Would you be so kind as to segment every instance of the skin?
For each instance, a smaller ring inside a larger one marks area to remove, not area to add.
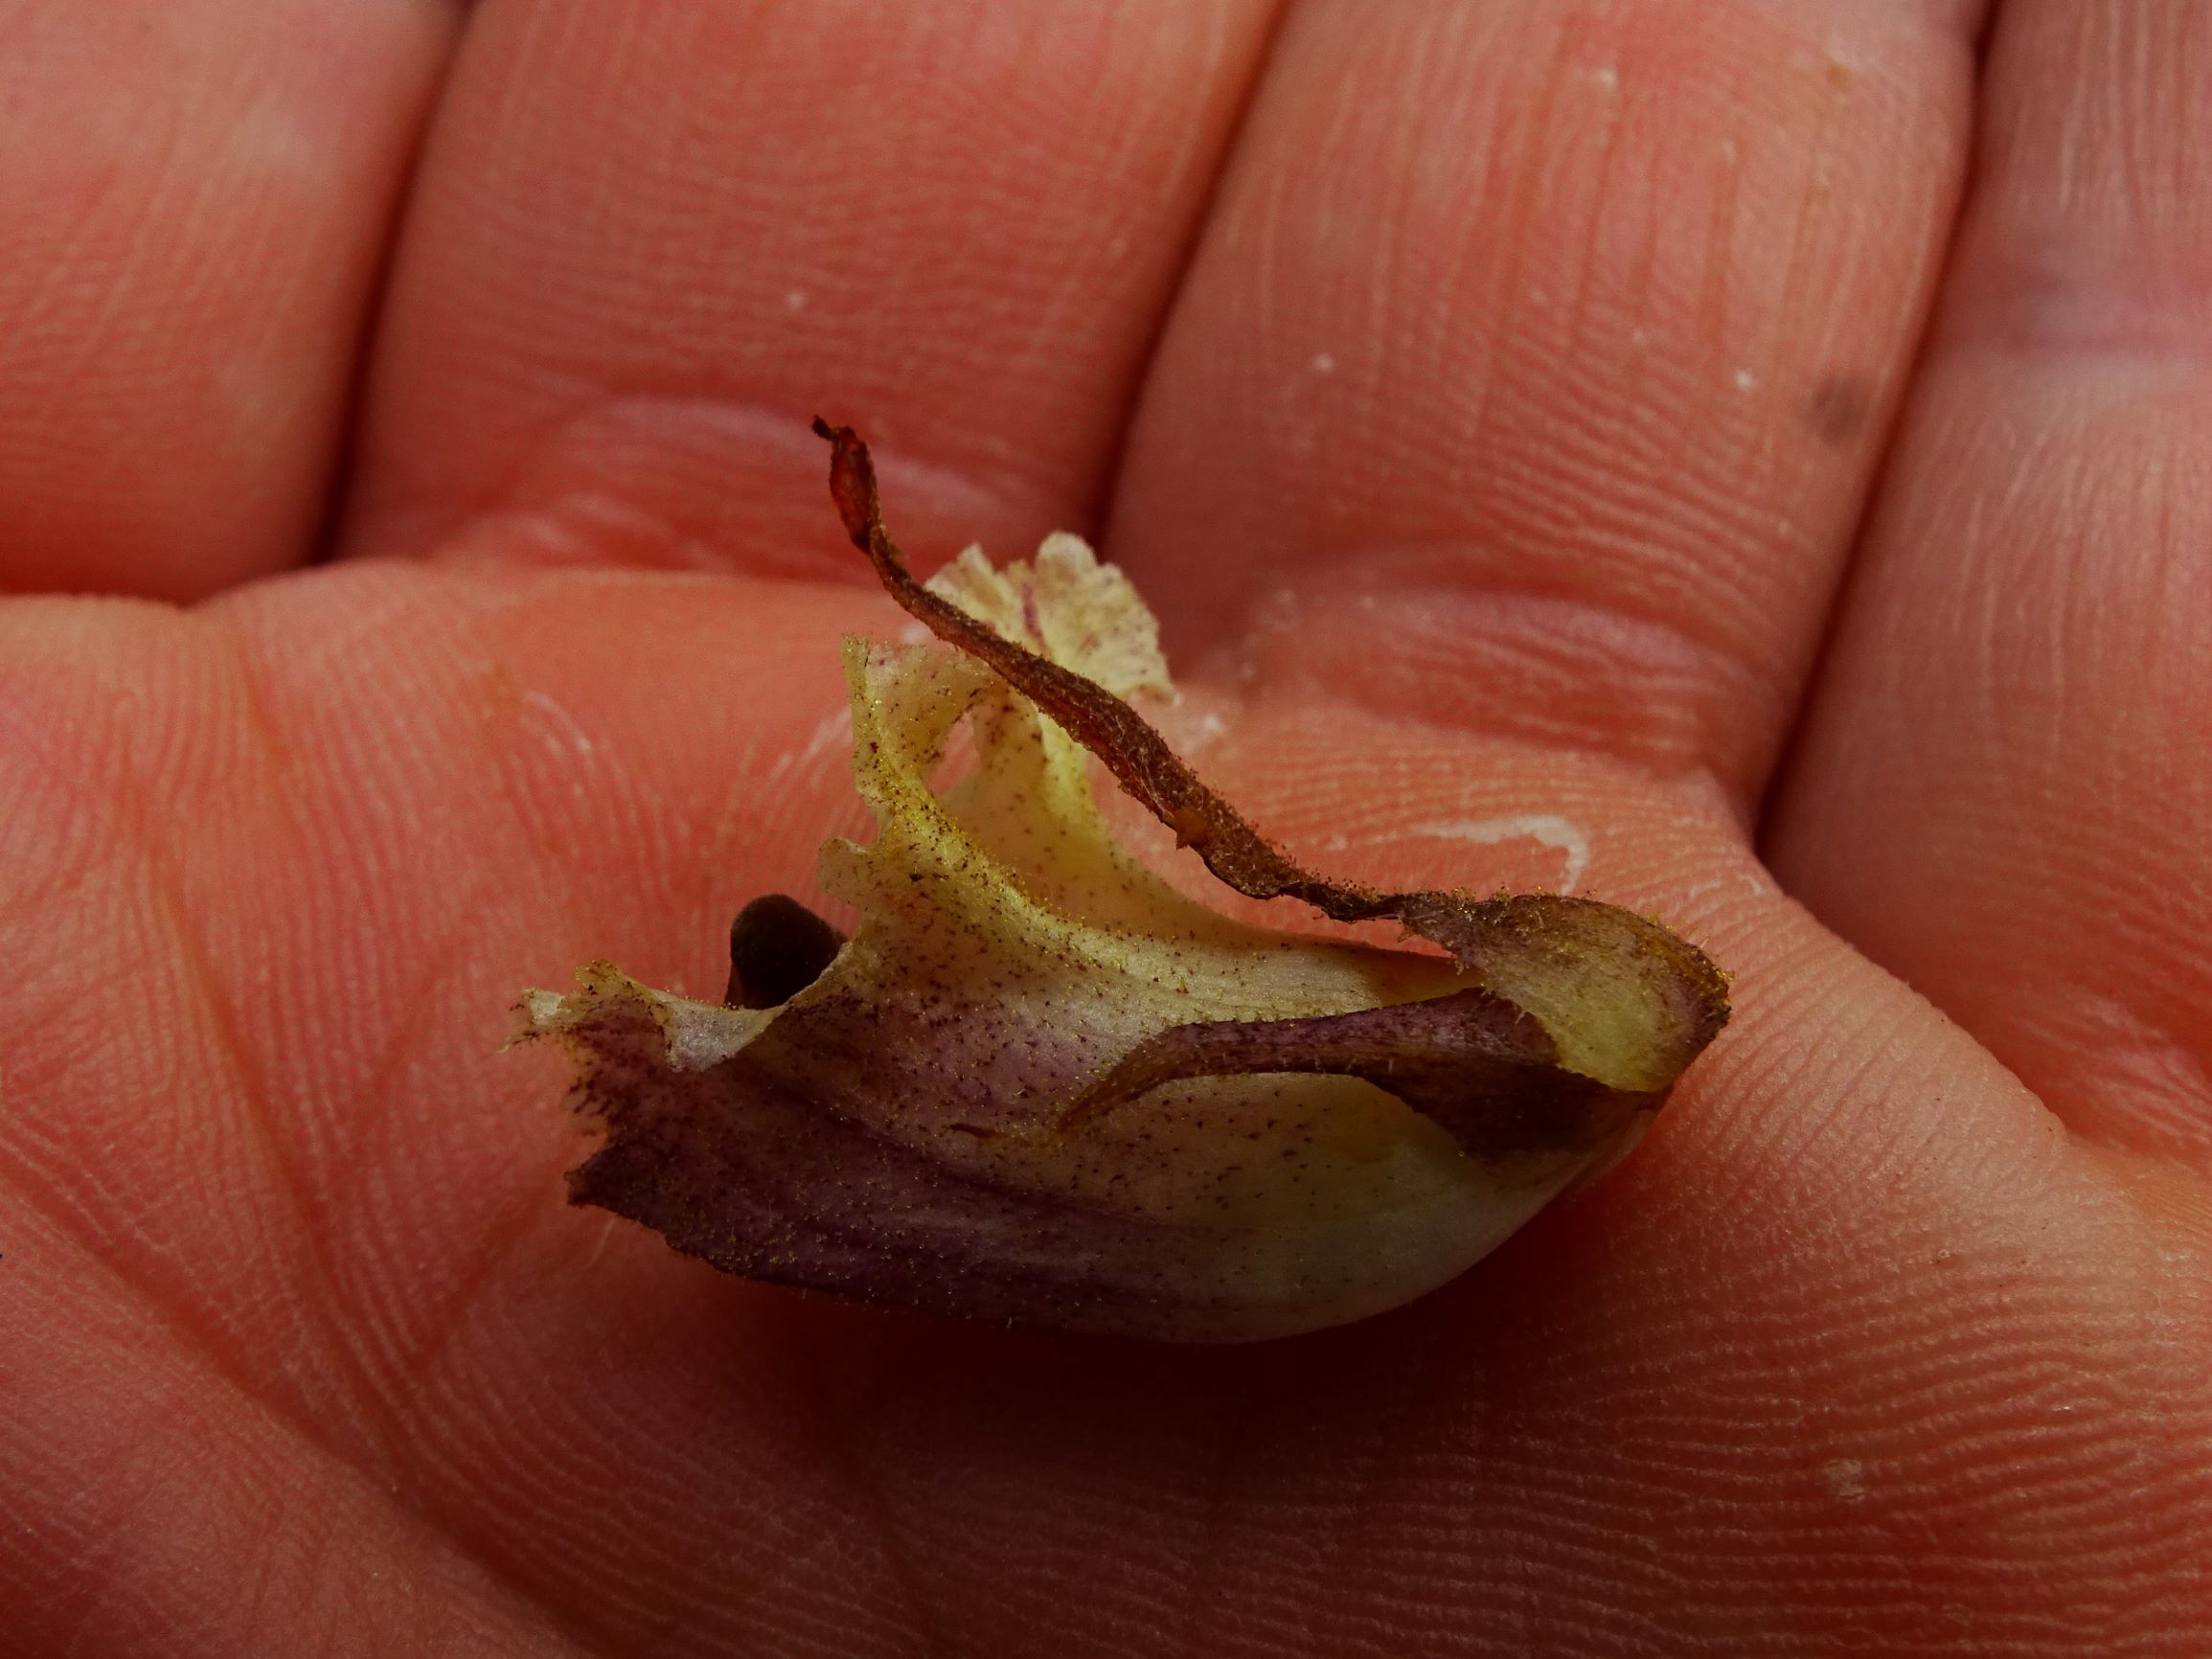
[[[777,0],[12,0],[0,6],[0,1649],[115,1654],[2201,1654],[2212,1640],[2212,837],[2211,20],[2189,2],[1442,4]],[[1265,830],[1334,875],[1396,886],[1559,881],[1560,853],[1464,826],[1553,813],[1588,843],[1580,890],[1663,915],[1734,971],[1736,1017],[1628,1162],[1438,1295],[1365,1325],[1250,1351],[1193,1352],[942,1326],[732,1282],[560,1195],[577,1143],[551,1054],[496,1054],[515,990],[604,954],[650,982],[719,989],[730,916],[764,889],[810,896],[813,846],[856,822],[836,733],[838,634],[900,626],[826,508],[816,410],[869,436],[902,541],[924,567],[974,537],[1007,557],[1057,526],[1093,534],[1162,612],[1197,763]]]

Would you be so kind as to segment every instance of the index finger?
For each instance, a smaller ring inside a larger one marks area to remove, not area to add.
[[[821,504],[822,455],[806,422],[816,412],[860,426],[877,449],[918,556],[980,538],[1000,551],[1023,551],[1047,530],[1087,528],[1117,447],[1127,407],[1270,22],[1267,0],[1141,0],[1107,8],[946,0],[891,7],[842,0],[732,6],[710,0],[488,0],[477,11],[428,147],[375,361],[347,544],[357,553],[468,547],[615,562],[737,567],[865,579],[840,549]]]

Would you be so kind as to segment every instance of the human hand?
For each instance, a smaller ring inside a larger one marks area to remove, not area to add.
[[[2012,3],[1979,65],[1972,6],[1486,4],[1122,4],[435,0],[23,0],[0,12],[0,573],[13,587],[194,602],[25,597],[0,607],[0,1649],[113,1654],[2201,1653],[2210,1633],[2212,849],[2212,498],[2201,272],[2212,250],[2212,36],[2198,7]],[[1734,971],[1737,1015],[1626,1164],[1437,1295],[1371,1323],[1282,1344],[1207,1352],[946,1326],[727,1280],[560,1194],[579,1142],[551,1055],[497,1053],[516,989],[606,955],[651,983],[719,987],[721,930],[749,896],[807,891],[823,833],[861,828],[844,769],[836,637],[899,628],[828,510],[816,409],[867,434],[904,545],[1021,557],[1053,527],[1093,534],[1163,612],[1197,765],[1275,836],[1331,873],[1397,884],[1562,884],[1662,915]]]

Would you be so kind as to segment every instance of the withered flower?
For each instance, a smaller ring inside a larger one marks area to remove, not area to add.
[[[569,1178],[571,1199],[632,1217],[725,1271],[946,1314],[1191,1342],[1264,1338],[1346,1322],[1402,1303],[1459,1274],[1564,1189],[1615,1157],[1727,1016],[1723,976],[1699,951],[1653,920],[1598,901],[1532,894],[1387,893],[1320,879],[1291,861],[1196,778],[1125,699],[1171,693],[1153,620],[1127,580],[1070,535],[1049,537],[1034,562],[993,571],[974,549],[923,586],[882,530],[869,454],[850,429],[816,425],[832,445],[832,489],[850,534],[895,598],[946,644],[845,643],[857,787],[878,820],[870,846],[831,839],[821,852],[822,886],[860,917],[851,938],[780,895],[749,904],[733,930],[731,993],[721,1006],[645,988],[604,962],[579,970],[574,992],[527,991],[519,1032],[562,1042],[578,1067],[573,1102],[605,1141]],[[1391,918],[1450,958],[1257,930],[1185,898],[1114,842],[1092,797],[1086,750],[1229,886],[1255,898],[1294,898],[1341,921]],[[942,792],[929,780],[954,726],[972,725],[974,769]]]

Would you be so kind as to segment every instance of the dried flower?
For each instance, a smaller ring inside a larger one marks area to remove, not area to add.
[[[1190,1341],[1251,1340],[1340,1323],[1400,1304],[1457,1275],[1568,1186],[1614,1158],[1727,1017],[1724,977],[1700,952],[1654,921],[1585,898],[1374,891],[1308,874],[1197,779],[1126,699],[1171,693],[1153,621],[1127,580],[1072,536],[1049,537],[1034,563],[994,571],[972,549],[925,586],[914,581],[882,527],[868,452],[849,429],[816,425],[832,445],[832,489],[849,532],[895,598],[949,646],[845,643],[857,784],[878,824],[869,847],[833,838],[822,849],[822,885],[861,917],[851,938],[780,895],[748,905],[733,929],[731,994],[718,1006],[648,989],[604,962],[580,970],[572,993],[525,992],[519,1033],[560,1040],[578,1065],[573,1102],[605,1141],[569,1178],[571,1197],[645,1222],[676,1247],[734,1273],[955,1315]],[[1114,842],[1092,798],[1086,750],[1229,886],[1255,898],[1296,898],[1337,920],[1394,919],[1451,958],[1278,934],[1237,923],[1179,895]],[[954,725],[966,718],[975,733],[974,771],[940,794],[927,782]]]

